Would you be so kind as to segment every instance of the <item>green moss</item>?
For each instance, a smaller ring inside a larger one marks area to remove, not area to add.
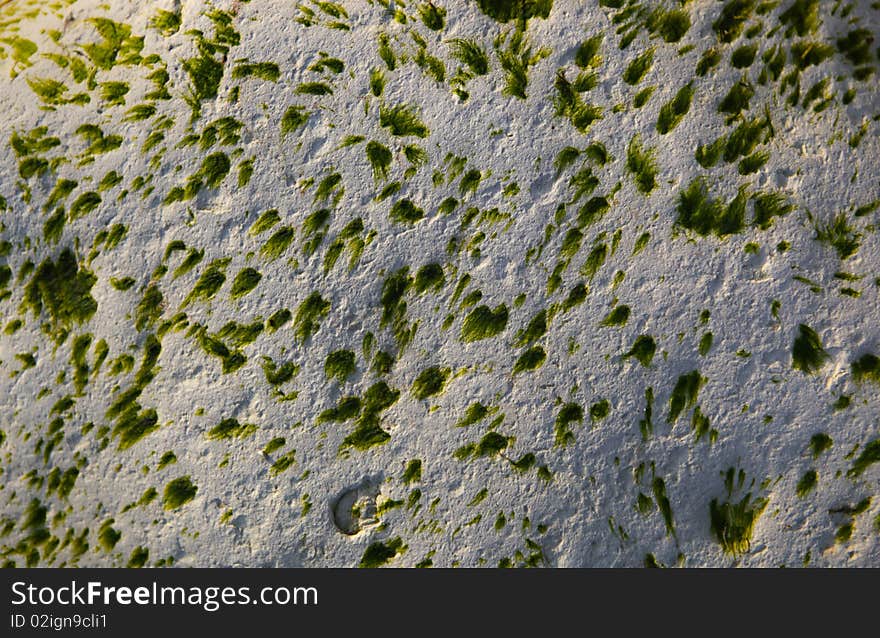
[[[738,166],[738,173],[741,175],[747,175],[755,173],[766,164],[770,157],[769,151],[759,151],[742,159]]]
[[[880,439],[874,439],[865,445],[859,457],[855,460],[851,469],[847,471],[847,476],[851,478],[855,478],[860,476],[873,464],[880,462]]]
[[[689,111],[692,97],[694,92],[690,83],[680,89],[672,100],[662,106],[660,110],[656,127],[659,134],[665,134],[671,131],[679,124],[682,119]]]
[[[833,55],[834,51],[833,47],[823,42],[806,40],[801,40],[792,44],[790,51],[793,63],[802,70],[814,65],[818,65]]]
[[[229,257],[213,260],[202,273],[191,292],[184,301],[183,306],[184,307],[196,300],[209,301],[219,291],[226,279],[225,270],[231,260]]]
[[[374,180],[387,179],[388,175],[388,170],[391,164],[392,158],[391,151],[383,145],[375,141],[371,141],[365,146],[365,151],[373,171]]]
[[[383,104],[380,107],[380,126],[388,128],[390,133],[395,136],[414,136],[422,138],[427,137],[429,133],[429,129],[418,117],[409,105],[401,104],[390,107]]]
[[[169,482],[165,487],[163,495],[163,506],[165,510],[173,510],[179,508],[194,498],[198,489],[196,485],[192,483],[190,476],[183,476]]]
[[[317,423],[332,422],[343,422],[357,417],[361,414],[362,402],[360,398],[352,396],[353,397],[344,397],[340,399],[336,406],[327,409],[321,412],[317,418]]]
[[[123,534],[111,526],[115,523],[114,519],[111,518],[104,521],[100,527],[98,533],[98,543],[105,552],[111,552],[123,535]]]
[[[337,350],[329,354],[325,361],[324,368],[325,376],[329,379],[336,379],[339,384],[343,384],[356,370],[356,360],[354,352],[347,350]]]
[[[655,500],[664,520],[667,535],[671,534],[675,537],[675,529],[671,504],[667,496],[665,483],[661,477],[655,477],[652,482],[652,488]]]
[[[874,39],[874,35],[870,30],[862,28],[850,30],[845,37],[839,38],[836,41],[837,49],[854,65],[868,65],[872,63],[872,54],[871,49]],[[866,67],[856,70],[853,76],[857,79],[865,79],[861,77]],[[868,67],[869,71],[873,70]]]
[[[150,284],[146,289],[142,298],[135,310],[135,326],[138,331],[142,331],[149,326],[152,326],[162,313],[163,296],[160,290],[156,284]]]
[[[276,475],[285,471],[291,467],[295,462],[295,450],[292,450],[277,458],[272,464],[270,468],[270,472],[272,475]]]
[[[731,65],[735,68],[747,68],[751,66],[755,58],[758,48],[758,44],[747,44],[736,48],[731,54]]]
[[[636,338],[631,349],[624,354],[624,358],[633,357],[642,365],[646,367],[650,366],[656,350],[656,343],[653,337],[649,335],[641,335]]]
[[[850,225],[846,214],[842,212],[836,215],[826,223],[814,222],[817,240],[834,248],[840,259],[845,260],[852,256],[858,251],[862,235]]]
[[[768,504],[765,499],[758,499],[752,500],[752,494],[746,494],[741,501],[737,502],[728,501],[721,503],[715,498],[710,503],[710,526],[713,534],[725,553],[736,555],[747,553],[750,549],[755,524]]]
[[[816,470],[809,470],[801,477],[796,486],[796,493],[799,498],[804,498],[815,489],[818,481],[818,474]]]
[[[726,144],[725,137],[720,137],[713,143],[706,145],[699,145],[695,152],[695,158],[700,165],[704,168],[711,168],[715,166],[721,158],[723,152]]]
[[[359,567],[364,568],[377,568],[386,564],[399,555],[406,551],[407,547],[399,537],[385,541],[379,541],[371,543],[366,549],[360,562]]]
[[[566,403],[560,410],[555,421],[554,431],[555,433],[555,444],[558,446],[564,446],[573,442],[575,438],[573,433],[570,428],[572,423],[579,423],[583,421],[584,415],[583,407],[575,403]]]
[[[594,423],[604,419],[610,414],[610,403],[607,399],[603,399],[590,406],[589,413],[591,419]]]
[[[151,18],[149,24],[150,27],[160,32],[164,37],[168,37],[176,33],[179,29],[181,25],[181,18],[180,13],[175,13],[158,8]]]
[[[431,396],[441,393],[449,376],[449,370],[434,366],[425,369],[417,376],[413,383],[412,390],[412,395],[418,399],[425,399]]]
[[[644,88],[639,91],[634,97],[633,101],[634,107],[638,109],[643,107],[650,99],[656,90],[657,87],[652,85]]]
[[[642,146],[640,135],[636,134],[631,140],[627,148],[627,160],[626,165],[627,169],[633,176],[638,190],[643,194],[647,195],[655,188],[656,184],[657,168],[655,156],[655,149],[651,148],[646,149]]]
[[[390,218],[395,221],[400,223],[413,224],[424,218],[425,214],[423,209],[417,206],[410,199],[400,199],[391,208],[389,214]]]
[[[722,9],[721,13],[717,19],[713,22],[712,27],[721,42],[726,43],[732,42],[738,38],[742,32],[744,25],[749,19],[755,7],[755,0],[728,0]]]
[[[871,353],[866,353],[851,363],[851,368],[853,377],[857,382],[872,381],[876,383],[880,383],[880,357]]]
[[[610,311],[608,315],[602,320],[601,325],[608,327],[619,327],[626,324],[630,315],[630,307],[626,305],[619,305]]]
[[[651,68],[653,64],[655,51],[654,48],[648,48],[629,63],[622,76],[623,80],[628,84],[633,86],[639,83]]]
[[[299,306],[294,317],[293,326],[295,336],[300,342],[304,342],[319,330],[321,320],[328,314],[331,307],[331,303],[323,298],[318,291],[313,291]]]
[[[260,256],[271,262],[279,258],[287,249],[293,241],[295,236],[295,228],[288,226],[283,226],[270,236],[270,238],[260,247]]]
[[[544,363],[547,355],[543,347],[537,345],[529,348],[522,353],[515,363],[513,369],[513,375],[523,372],[530,371],[540,368]]]
[[[234,79],[241,79],[249,77],[255,77],[266,81],[275,82],[280,78],[280,70],[277,64],[273,62],[264,62],[252,63],[241,61],[236,64],[230,76]]]
[[[786,37],[790,37],[795,33],[802,37],[816,31],[820,25],[819,10],[819,0],[795,0],[786,10],[779,14],[779,21],[783,24],[787,26],[786,33]]]
[[[263,276],[259,272],[252,268],[245,268],[238,273],[233,281],[231,289],[231,294],[232,298],[239,298],[251,292],[258,284]]]
[[[73,220],[83,217],[95,209],[102,201],[100,196],[95,192],[86,192],[77,197],[71,205],[69,213],[70,219]]]
[[[694,370],[688,373],[680,375],[674,387],[670,397],[670,407],[666,422],[674,423],[685,409],[694,406],[699,392],[706,379],[701,376],[698,370]]]
[[[476,76],[484,75],[488,73],[489,69],[489,60],[483,47],[475,40],[458,38],[448,40],[450,47],[450,53],[453,58],[466,65],[471,73]]]
[[[709,195],[705,180],[701,178],[695,178],[685,190],[680,192],[677,209],[678,213],[676,224],[703,236],[714,234],[720,238],[743,231],[745,224],[745,211],[748,199],[746,191],[742,188],[736,197],[726,205],[720,200]]]
[[[813,374],[822,368],[831,357],[825,350],[818,335],[811,327],[801,323],[798,328],[799,332],[792,345],[792,367],[806,374]]]
[[[714,337],[712,332],[707,332],[701,337],[698,348],[698,351],[701,356],[706,356],[710,350],[712,346]]]
[[[754,214],[753,225],[763,230],[767,230],[772,226],[774,218],[785,216],[795,208],[786,195],[780,192],[764,191],[755,194],[753,197],[754,203]]]
[[[646,27],[650,32],[659,34],[665,42],[670,43],[678,42],[682,39],[689,29],[691,25],[689,14],[686,9],[666,9],[662,7],[658,7],[649,14],[646,23]]]
[[[575,53],[574,61],[576,65],[582,68],[588,68],[598,66],[602,60],[600,53],[602,43],[604,38],[604,34],[599,33],[582,42]]]
[[[282,136],[292,133],[304,127],[309,120],[310,114],[303,105],[292,105],[286,110],[281,119],[280,128]]]
[[[272,454],[282,448],[283,448],[286,443],[286,439],[283,437],[275,437],[269,441],[263,449],[262,453],[267,456]]]
[[[146,563],[149,557],[149,550],[144,547],[140,546],[131,551],[129,560],[126,566],[128,568],[142,568]]]
[[[751,120],[743,121],[728,137],[725,145],[723,157],[726,162],[732,162],[741,157],[751,154],[759,144],[767,143],[773,134],[773,129],[768,117],[758,117]]]
[[[514,343],[517,347],[528,345],[543,336],[547,331],[547,314],[546,310],[542,309],[534,315],[527,326],[522,330],[517,333]]]
[[[204,256],[204,250],[200,250],[193,248],[191,248],[181,263],[172,273],[172,278],[176,279],[186,274],[200,263]]]
[[[257,426],[253,424],[245,423],[239,423],[235,418],[228,418],[223,420],[206,433],[206,437],[210,440],[224,440],[236,438],[240,439],[247,438],[256,432]]]
[[[463,418],[456,423],[456,427],[467,427],[476,424],[488,416],[493,410],[479,402],[474,402],[468,406],[468,407]]]
[[[30,309],[35,316],[39,316],[45,308],[51,319],[53,337],[60,342],[74,324],[80,324],[90,320],[98,308],[98,303],[91,295],[91,290],[98,279],[94,274],[80,266],[73,252],[68,247],[59,254],[56,262],[47,257],[35,270],[29,282],[25,285],[22,306],[23,310]]]
[[[719,113],[725,113],[733,116],[737,116],[743,111],[747,111],[751,100],[755,93],[753,85],[749,82],[748,78],[744,76],[734,84],[719,104],[718,109]]]
[[[467,316],[462,325],[461,338],[463,342],[468,343],[493,337],[504,331],[507,325],[509,313],[506,305],[501,304],[492,309],[485,305],[481,305],[473,309]]]
[[[157,470],[161,470],[170,465],[177,462],[177,458],[173,451],[166,451],[162,456],[157,466]]]
[[[280,221],[280,216],[277,209],[271,209],[263,212],[249,229],[248,234],[254,236],[266,231],[271,228]]]

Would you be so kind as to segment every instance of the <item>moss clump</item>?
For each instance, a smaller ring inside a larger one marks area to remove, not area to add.
[[[875,439],[866,444],[858,458],[855,460],[851,469],[847,471],[847,476],[851,478],[856,478],[862,474],[872,465],[876,463],[880,463],[880,439]]]
[[[445,284],[445,278],[442,266],[436,263],[432,263],[422,266],[417,272],[412,286],[417,294],[421,294],[429,290],[439,291]]]
[[[742,111],[748,111],[750,102],[755,93],[753,85],[749,82],[748,78],[744,76],[734,84],[719,104],[718,111],[732,116],[738,116]]]
[[[736,555],[747,553],[750,549],[755,524],[768,504],[765,499],[753,499],[750,493],[745,495],[741,501],[720,503],[716,498],[710,502],[710,526],[713,534],[725,553]]]
[[[351,396],[353,397],[344,397],[340,399],[337,405],[332,408],[328,408],[320,413],[317,418],[317,423],[332,422],[343,422],[355,418],[361,414],[362,402],[359,397]]]
[[[755,7],[755,0],[729,0],[724,6],[718,18],[713,22],[712,27],[717,34],[721,42],[726,43],[732,42],[739,37],[745,24],[750,18]]]
[[[754,205],[754,212],[753,225],[762,230],[767,230],[772,226],[774,218],[784,216],[791,212],[795,207],[785,194],[778,192],[764,191],[753,195]]]
[[[280,221],[280,215],[277,209],[270,209],[263,212],[257,219],[249,229],[248,234],[252,236],[255,236],[268,230]]]
[[[649,48],[639,55],[629,63],[623,74],[623,80],[628,84],[633,86],[639,83],[650,69],[653,64],[655,52],[653,48]]]
[[[467,316],[462,324],[461,338],[463,342],[468,343],[489,338],[496,336],[505,330],[507,324],[509,313],[506,305],[500,304],[494,310],[485,305],[481,305],[473,309]]]
[[[413,382],[412,391],[413,396],[418,399],[424,399],[442,392],[446,381],[450,373],[448,369],[442,369],[439,367],[435,366],[424,369]]]
[[[793,63],[802,71],[810,66],[817,65],[821,63],[832,56],[834,52],[834,48],[830,45],[823,42],[806,40],[800,40],[792,45],[790,50]]]
[[[354,373],[356,369],[356,365],[355,352],[348,350],[337,350],[329,354],[326,359],[324,367],[325,376],[329,379],[336,379],[338,383],[342,384],[346,381],[348,377]]]
[[[813,374],[822,368],[831,356],[824,349],[817,333],[811,327],[801,323],[798,328],[798,334],[794,341],[792,349],[792,367],[806,374]]]
[[[193,289],[184,301],[182,307],[186,306],[194,301],[199,300],[208,301],[219,291],[226,279],[225,270],[231,260],[229,257],[213,260],[203,272],[197,281]]]
[[[811,492],[814,490],[818,482],[818,474],[816,470],[809,470],[801,477],[796,486],[796,493],[799,498],[805,498]]]
[[[425,214],[423,209],[417,206],[410,199],[403,199],[398,201],[391,207],[389,215],[391,219],[399,223],[414,224],[424,218]]]
[[[365,551],[360,562],[359,567],[364,568],[379,568],[407,550],[407,547],[399,537],[383,542],[374,542],[369,545]]]
[[[690,83],[680,89],[672,100],[662,106],[660,110],[656,127],[659,134],[666,134],[676,128],[683,118],[689,111],[694,91]]]
[[[380,143],[375,141],[369,141],[365,147],[365,152],[368,160],[372,168],[374,179],[378,181],[380,179],[387,179],[392,159],[392,153],[387,147]]]
[[[283,137],[304,127],[308,121],[310,115],[303,106],[298,105],[294,105],[287,108],[281,120],[280,129]]]
[[[840,212],[833,219],[824,224],[819,222],[815,222],[816,240],[829,245],[835,249],[840,259],[844,260],[852,256],[858,251],[862,235],[851,226],[845,213]]]
[[[294,333],[298,341],[304,342],[319,330],[321,320],[328,314],[331,307],[331,303],[323,298],[318,291],[313,291],[299,306],[294,317],[293,324]]]
[[[558,446],[564,446],[574,441],[575,437],[570,428],[571,423],[582,422],[584,417],[584,411],[582,407],[576,403],[566,403],[560,410],[555,421],[554,431],[555,433],[555,444]]]
[[[696,75],[700,77],[706,76],[710,70],[717,66],[721,61],[722,57],[720,52],[714,48],[710,48],[705,51],[698,62],[695,71]]]
[[[640,335],[635,341],[631,349],[624,354],[624,358],[634,357],[643,366],[648,367],[651,363],[656,351],[656,343],[654,339],[651,335]]]
[[[197,492],[197,486],[192,483],[190,476],[183,476],[169,482],[164,489],[163,500],[163,506],[165,510],[172,510],[177,509],[193,499]]]
[[[880,357],[871,353],[867,353],[851,363],[851,368],[854,379],[858,382],[862,382],[866,380],[872,381],[876,383],[880,383]]]
[[[239,298],[251,292],[258,284],[262,277],[261,273],[252,268],[245,268],[238,273],[233,281],[231,292],[232,299]]]
[[[407,464],[401,477],[401,481],[405,484],[409,484],[420,481],[422,476],[422,461],[419,459],[413,459]]]
[[[626,165],[627,169],[633,176],[638,190],[643,194],[649,194],[656,186],[657,167],[654,149],[650,148],[647,149],[642,146],[640,137],[637,133],[631,140],[627,148],[627,158]]]
[[[408,105],[402,104],[389,107],[383,104],[380,107],[380,126],[388,128],[390,133],[395,136],[413,136],[424,138],[428,136],[429,132],[428,128],[411,109]]]
[[[674,423],[682,412],[687,408],[691,407],[695,404],[699,391],[706,380],[700,374],[698,370],[694,370],[688,373],[680,375],[670,397],[670,407],[667,422]]]
[[[589,38],[580,44],[575,54],[574,61],[577,66],[584,69],[597,66],[601,63],[602,58],[600,54],[601,45],[604,38],[604,34],[600,33]]]
[[[529,348],[521,354],[515,363],[513,369],[513,374],[515,375],[522,372],[535,370],[543,365],[547,356],[543,347],[537,345]]]
[[[245,423],[239,423],[235,418],[228,418],[223,420],[206,433],[206,437],[210,440],[223,440],[237,438],[246,438],[252,435],[256,431],[257,425]]]
[[[747,68],[751,66],[755,58],[758,48],[757,44],[749,44],[747,45],[742,45],[734,50],[731,55],[731,65],[735,68]]]
[[[424,25],[428,28],[434,31],[439,31],[443,29],[445,25],[445,19],[447,12],[444,7],[435,5],[431,0],[420,5],[418,9],[419,15]]]
[[[456,423],[456,427],[467,427],[476,424],[490,414],[490,408],[479,402],[475,402],[468,406],[468,407],[463,418]]]
[[[678,215],[675,223],[702,236],[714,234],[720,238],[743,231],[745,224],[745,211],[748,199],[746,191],[742,188],[737,196],[726,205],[719,199],[710,196],[705,180],[701,177],[693,180],[685,190],[680,192],[677,209]]]
[[[786,37],[790,37],[795,34],[802,37],[816,31],[820,25],[819,10],[819,0],[795,0],[786,10],[779,14],[779,21],[787,27],[786,32]]]
[[[97,310],[98,304],[91,294],[91,290],[98,279],[94,274],[80,266],[72,250],[66,248],[59,255],[56,262],[48,257],[37,267],[29,282],[25,285],[22,306],[23,310],[30,309],[36,317],[45,309],[51,318],[53,336],[59,343],[63,340],[74,323],[80,324],[90,320]]]
[[[629,306],[625,305],[618,305],[602,320],[601,325],[609,327],[619,327],[625,325],[629,318],[631,311]]]

